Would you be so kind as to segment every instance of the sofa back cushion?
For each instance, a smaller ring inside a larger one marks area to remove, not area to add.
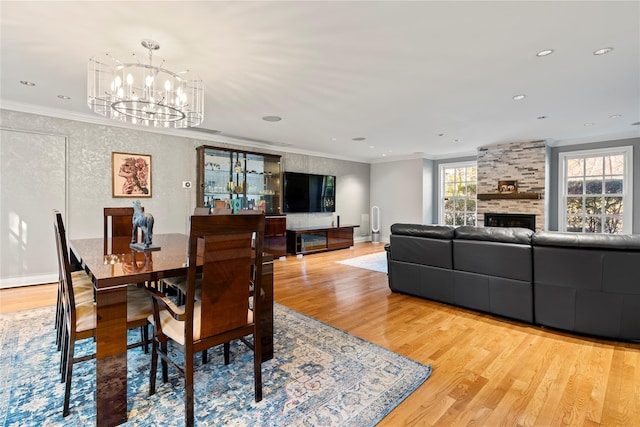
[[[453,239],[455,230],[456,227],[444,225],[432,225],[412,224],[396,223],[391,226],[391,233],[395,235],[401,235],[439,239]]]
[[[448,269],[452,269],[453,265],[452,256],[452,240],[444,239],[437,239],[404,235],[396,235],[392,234],[390,237],[390,259],[393,261],[398,261]]]
[[[597,250],[592,248],[579,248],[548,246],[533,246],[533,252],[535,269],[534,273],[535,283],[577,289],[587,289],[602,292],[632,294],[640,295],[640,251]]]
[[[405,224],[399,223],[391,225],[390,248],[390,260],[412,263],[441,268],[451,269],[453,265],[452,258],[452,242],[455,228],[451,226],[440,225]]]
[[[454,269],[456,270],[528,282],[532,283],[532,256],[530,242],[533,231],[523,228],[481,227],[464,226],[456,228],[453,249]]]
[[[463,226],[456,228],[454,233],[456,239],[469,240],[484,241],[508,243],[530,245],[534,233],[531,229],[516,227],[484,227]]]

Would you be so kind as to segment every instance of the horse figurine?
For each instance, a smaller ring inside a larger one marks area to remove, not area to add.
[[[137,231],[139,227],[142,231],[145,248],[149,248],[152,244],[153,234],[154,217],[149,213],[143,212],[140,201],[138,200],[133,202],[134,212],[132,223],[133,221],[132,238],[131,243],[136,244]]]

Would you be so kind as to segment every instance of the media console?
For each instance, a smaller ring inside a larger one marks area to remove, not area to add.
[[[308,254],[318,252],[348,248],[354,245],[353,235],[355,227],[360,227],[357,225],[345,225],[337,227],[310,227],[287,229],[287,253],[294,254]]]

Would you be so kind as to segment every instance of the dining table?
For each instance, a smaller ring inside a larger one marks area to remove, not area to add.
[[[95,338],[96,344],[96,426],[114,426],[127,422],[127,285],[132,284],[156,283],[165,278],[187,275],[188,236],[184,234],[173,233],[169,234],[154,234],[152,250],[143,251],[130,249],[130,238],[95,238],[71,239],[69,243],[72,264],[84,270],[90,277],[94,285],[97,318]],[[270,360],[273,356],[273,256],[264,252],[261,284],[263,297],[260,316],[261,324],[262,361]]]

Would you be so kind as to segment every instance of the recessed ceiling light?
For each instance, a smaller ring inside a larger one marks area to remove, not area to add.
[[[454,138],[452,142],[455,143],[459,143],[460,141],[460,140],[456,138],[455,140]]]
[[[609,53],[615,49],[611,47],[607,47],[605,48],[599,49],[593,52],[594,55],[603,55]]]
[[[527,96],[523,94],[521,94],[513,96],[513,99],[516,100],[521,100],[525,98]]]
[[[277,122],[282,120],[282,118],[278,116],[265,116],[261,118],[265,121],[272,122]]]
[[[541,115],[543,116],[538,116],[537,118],[538,120],[542,120],[547,118],[547,116]]]
[[[367,139],[364,137],[356,137],[351,139],[354,141],[363,141]]]
[[[370,149],[374,149],[376,147],[374,145],[370,145],[369,147]]]
[[[439,133],[438,136],[442,137],[442,136],[446,135],[443,133]]]
[[[588,122],[590,123],[585,123],[584,126],[593,126],[596,124],[592,122]]]
[[[636,125],[636,126],[640,125],[640,122],[635,122],[630,125]]]
[[[547,50],[543,50],[537,53],[536,56],[541,57],[543,57],[551,54],[555,51],[552,49],[545,49]]]
[[[70,100],[71,98],[69,96],[63,95],[58,95],[56,96],[60,99],[66,100]]]
[[[623,116],[620,114],[614,114],[608,117],[612,119],[620,118]]]
[[[336,137],[332,137],[331,140],[335,142],[336,140],[337,142],[337,138]]]
[[[20,83],[27,86],[35,86],[36,84],[32,82],[24,80],[21,80]]]

